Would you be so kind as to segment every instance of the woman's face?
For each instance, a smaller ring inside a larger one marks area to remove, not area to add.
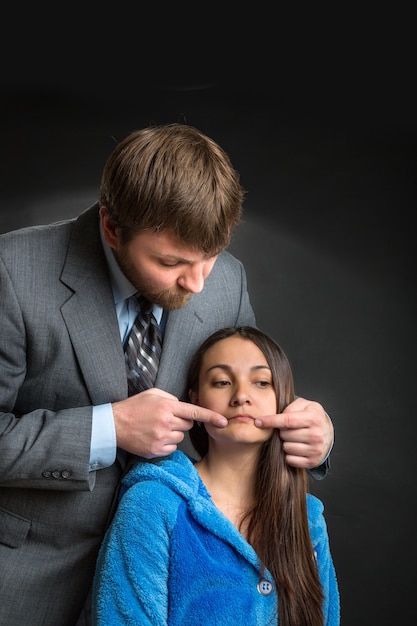
[[[205,426],[209,436],[217,440],[226,438],[241,442],[261,443],[270,438],[273,429],[258,429],[254,422],[257,417],[276,414],[277,402],[275,391],[272,385],[272,374],[263,353],[252,341],[236,335],[221,340],[209,348],[204,355],[200,372],[198,392],[190,392],[191,402],[213,410],[225,416],[228,420],[228,425],[222,429],[206,424]]]

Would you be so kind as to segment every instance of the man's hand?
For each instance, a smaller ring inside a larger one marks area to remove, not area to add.
[[[334,431],[332,422],[322,406],[318,403],[301,398],[298,398],[284,409],[283,413],[271,416],[266,416],[254,421],[257,426],[263,428],[279,428],[287,463],[293,466],[308,469],[312,469],[321,465],[328,455],[333,444],[333,437]]]
[[[228,423],[225,417],[208,409],[186,402],[181,402],[173,395],[156,388],[152,388],[122,401],[113,403],[112,406],[116,432],[117,446],[129,452],[149,459],[168,455],[176,450],[177,446],[184,438],[184,433],[191,429],[194,421],[210,423],[218,427],[224,427]]]

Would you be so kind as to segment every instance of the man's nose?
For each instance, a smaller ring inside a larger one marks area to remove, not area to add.
[[[206,275],[204,271],[204,263],[196,263],[186,267],[183,274],[179,277],[177,281],[179,285],[189,292],[194,293],[200,293],[204,287],[204,283]]]

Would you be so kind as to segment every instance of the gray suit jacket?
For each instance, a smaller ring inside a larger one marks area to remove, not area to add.
[[[99,236],[98,206],[94,205],[75,220],[24,229],[0,235],[0,623],[9,626],[74,626],[92,581],[97,551],[105,530],[115,491],[123,469],[121,458],[109,468],[89,473],[92,406],[127,398],[127,388],[124,359],[107,268]],[[242,264],[225,251],[219,256],[201,294],[196,295],[184,309],[169,314],[164,337],[163,350],[156,386],[184,398],[185,376],[191,355],[204,338],[220,327],[239,324],[256,324],[248,296],[245,273]]]

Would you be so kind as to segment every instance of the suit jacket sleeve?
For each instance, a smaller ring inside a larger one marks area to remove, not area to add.
[[[91,210],[77,220],[48,226],[31,228],[2,235],[0,241],[0,486],[56,490],[92,490],[96,472],[89,472],[92,413],[92,405],[123,399],[127,393],[123,355],[106,264],[99,237],[97,211]]]

